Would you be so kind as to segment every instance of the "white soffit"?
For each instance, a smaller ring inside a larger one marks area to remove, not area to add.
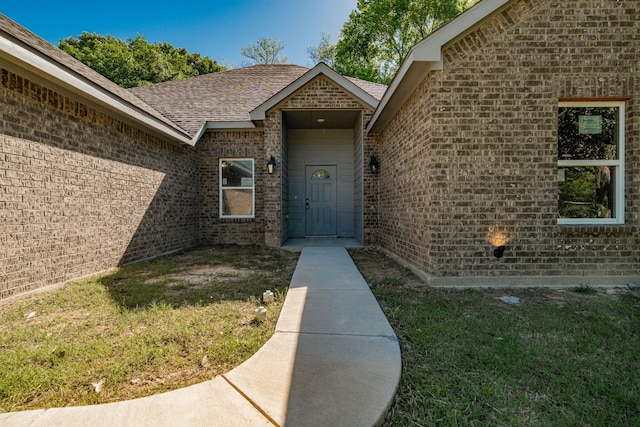
[[[14,64],[17,68],[25,70],[40,79],[52,83],[68,92],[89,100],[96,105],[110,111],[117,113],[132,122],[143,126],[156,134],[193,146],[195,142],[187,134],[155,118],[147,112],[118,97],[111,92],[61,65],[52,59],[16,40],[0,30],[0,59]]]
[[[439,29],[418,43],[410,50],[384,95],[367,127],[367,132],[374,132],[382,130],[430,71],[443,69],[443,57],[442,52],[444,46],[463,36],[487,18],[497,13],[514,0],[482,0],[464,12],[452,21]]]
[[[250,117],[252,121],[261,121],[265,120],[267,111],[294,93],[320,74],[324,75],[361,100],[365,103],[372,109],[376,108],[379,101],[363,89],[335,71],[327,65],[321,62],[306,73],[252,111],[250,113]]]

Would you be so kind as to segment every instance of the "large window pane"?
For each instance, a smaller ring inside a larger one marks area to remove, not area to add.
[[[605,101],[561,102],[558,107],[558,224],[624,224],[625,196],[624,176],[625,156],[625,103],[621,101]]]
[[[220,159],[220,217],[239,217],[250,218],[254,217],[255,193],[254,168],[254,159]]]
[[[615,176],[616,168],[611,166],[594,166],[592,167],[562,167],[558,169],[558,184],[559,192],[558,209],[560,218],[612,218],[616,216],[615,207]]]
[[[221,162],[222,176],[222,187],[253,187],[253,160],[224,160]]]
[[[223,215],[228,216],[249,216],[253,214],[253,190],[233,189],[222,189]]]
[[[618,127],[619,107],[590,107],[560,106],[558,119],[558,160],[610,160],[618,158]]]

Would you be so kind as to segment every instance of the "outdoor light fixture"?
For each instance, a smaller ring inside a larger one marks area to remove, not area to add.
[[[496,258],[500,258],[504,255],[506,248],[506,244],[510,241],[511,237],[509,233],[502,231],[496,231],[488,234],[487,237],[489,241],[494,248],[493,254]]]
[[[370,159],[369,166],[372,173],[374,174],[378,173],[379,169],[379,163],[377,159],[373,154]]]
[[[276,164],[276,159],[272,155],[267,163],[268,173],[273,175]]]

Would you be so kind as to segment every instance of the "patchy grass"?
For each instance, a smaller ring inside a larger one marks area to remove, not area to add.
[[[399,390],[385,426],[429,426],[433,425],[472,426],[496,425],[501,426],[640,425],[640,329],[640,292],[625,289],[605,290],[584,286],[571,291],[544,289],[473,289],[461,290],[429,288],[407,271],[379,252],[359,249],[350,251],[399,337],[403,359],[403,371]],[[512,304],[499,300],[503,296],[516,296],[520,302]]]
[[[0,412],[52,407],[103,403],[155,394],[201,382],[228,371],[254,354],[273,333],[298,254],[252,247],[221,247],[193,251],[120,268],[112,274],[71,283],[60,289],[31,296],[0,305]],[[269,288],[276,294],[275,302],[269,304],[267,319],[261,324],[252,321],[262,293]]]

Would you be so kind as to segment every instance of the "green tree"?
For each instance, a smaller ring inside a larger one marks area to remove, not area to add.
[[[168,43],[149,43],[141,34],[132,39],[122,40],[109,35],[104,36],[93,33],[84,32],[78,38],[70,37],[59,42],[59,48],[71,55],[110,80],[123,87],[127,88],[185,78],[225,70],[217,62],[207,57],[202,57],[198,54],[190,54],[185,48],[176,48]]]
[[[338,41],[335,47],[335,67],[338,72],[349,76],[382,83],[389,83],[391,79],[411,48],[419,41],[466,9],[474,4],[478,0],[358,0],[357,9],[352,12],[343,27]]]
[[[288,59],[284,56],[281,55],[282,50],[286,47],[286,43],[278,38],[265,37],[265,38],[258,40],[255,44],[251,44],[241,49],[241,54],[250,60],[243,65],[268,64],[284,64],[288,63]]]
[[[332,67],[335,65],[335,46],[336,45],[332,44],[331,38],[332,37],[323,30],[321,32],[319,45],[307,48],[307,53],[310,59],[313,61],[314,65],[323,62],[328,65]]]

